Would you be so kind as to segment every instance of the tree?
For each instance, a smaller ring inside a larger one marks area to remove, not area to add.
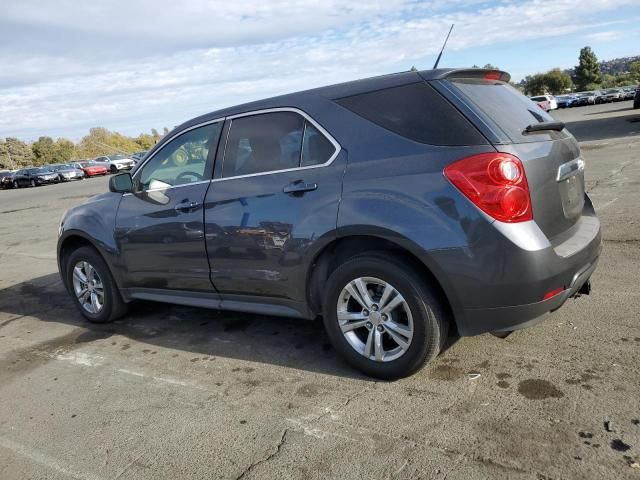
[[[54,154],[52,159],[52,163],[66,163],[70,161],[74,156],[75,146],[73,142],[67,139],[63,138],[59,138],[55,143],[55,147]]]
[[[562,71],[558,68],[554,68],[546,73],[544,76],[544,81],[547,88],[550,93],[554,95],[565,93],[573,87],[573,83],[571,77],[566,73]]]
[[[574,77],[574,81],[578,89],[582,90],[586,89],[587,85],[591,83],[599,83],[600,79],[600,70],[597,58],[595,54],[588,45],[580,50],[579,61],[579,65],[575,68]]]
[[[571,78],[567,73],[562,71],[558,68],[555,68],[545,73],[539,73],[525,77],[523,87],[526,94],[532,96],[552,93],[554,95],[563,93],[572,88],[572,83]]]
[[[128,153],[137,151],[141,148],[134,140],[117,132],[112,132],[103,127],[90,128],[89,134],[82,138],[77,147],[78,155],[82,158],[88,158],[119,153]]]
[[[486,69],[495,70],[499,70],[499,67],[493,65],[489,63],[487,63],[481,68]]]
[[[632,62],[629,66],[629,73],[632,81],[640,82],[640,61],[634,61],[636,62]]]
[[[0,163],[6,168],[18,168],[33,165],[34,157],[31,147],[26,143],[14,137],[7,137],[4,142],[0,142]]]
[[[47,136],[41,136],[37,141],[32,144],[31,148],[35,158],[35,163],[39,165],[44,165],[52,162],[54,156],[55,150],[55,144],[52,138]]]
[[[526,95],[532,96],[544,94],[546,86],[544,80],[544,75],[540,73],[532,75],[526,76],[524,80],[524,90]]]
[[[152,135],[148,134],[140,134],[139,136],[133,139],[139,146],[141,150],[147,150],[153,147],[157,141]]]

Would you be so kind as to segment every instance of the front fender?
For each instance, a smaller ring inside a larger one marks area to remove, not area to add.
[[[58,268],[62,275],[62,249],[66,242],[73,238],[80,238],[94,246],[106,261],[113,274],[117,284],[120,285],[120,277],[117,267],[120,256],[120,250],[114,236],[116,217],[122,194],[108,192],[91,198],[85,202],[68,210],[63,216],[60,223],[57,247],[57,254]]]

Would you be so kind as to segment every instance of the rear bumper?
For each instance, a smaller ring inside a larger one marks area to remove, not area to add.
[[[534,303],[514,306],[478,309],[464,309],[465,326],[462,335],[469,336],[490,332],[494,332],[518,330],[532,326],[545,319],[545,315],[562,307],[567,300],[578,293],[583,286],[588,282],[597,265],[599,257],[575,274],[571,284],[565,290],[551,298]]]
[[[596,268],[602,247],[600,224],[589,200],[586,196],[582,219],[569,231],[550,242],[544,236],[536,241],[528,230],[499,229],[494,225],[487,227],[478,225],[478,235],[476,243],[465,248],[430,251],[430,259],[436,263],[439,279],[452,307],[459,333],[465,337],[495,331],[520,329],[538,322],[547,313],[558,309],[588,281]],[[546,294],[559,289],[560,293],[545,300]]]

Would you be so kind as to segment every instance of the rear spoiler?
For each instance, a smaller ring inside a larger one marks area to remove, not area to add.
[[[457,79],[480,79],[498,81],[509,82],[511,78],[510,74],[506,72],[498,70],[483,69],[477,68],[473,68],[469,69],[447,69],[425,70],[417,72],[424,80]]]

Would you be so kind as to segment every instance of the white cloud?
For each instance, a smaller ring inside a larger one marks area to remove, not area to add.
[[[436,54],[451,22],[457,24],[448,48],[460,51],[468,48],[579,32],[584,34],[603,24],[597,13],[633,4],[633,0],[609,0],[507,1],[487,3],[481,0],[461,1],[376,0],[345,5],[342,0],[211,2],[203,0],[184,2],[137,2],[123,1],[78,3],[67,0],[51,5],[45,0],[25,0],[3,4],[0,19],[0,64],[7,68],[0,69],[0,137],[14,135],[30,138],[43,134],[79,136],[90,127],[100,125],[133,134],[154,127],[173,126],[193,116],[225,106],[277,94],[422,65]]]
[[[593,42],[607,42],[615,40],[623,37],[623,33],[619,31],[601,31],[603,32],[598,32],[591,34],[586,35],[587,39]]]

